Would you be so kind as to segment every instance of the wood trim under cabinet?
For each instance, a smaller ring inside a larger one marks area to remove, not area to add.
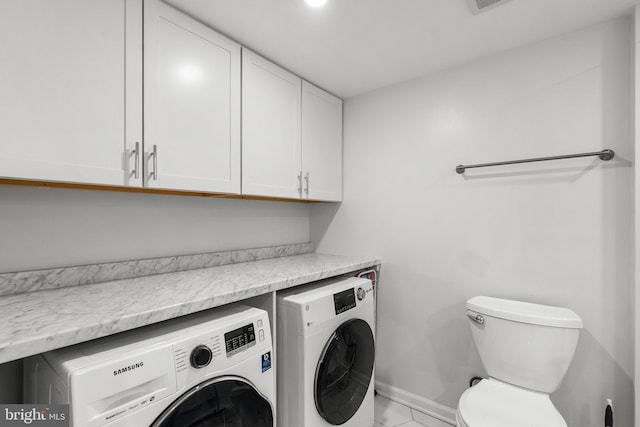
[[[28,180],[10,179],[4,179],[0,178],[0,185],[23,186],[85,190],[134,193],[171,195],[180,196],[203,197],[231,199],[257,200],[283,202],[308,203],[329,203],[323,201],[257,196],[235,194],[213,193],[159,189],[153,188],[131,187],[84,184]]]

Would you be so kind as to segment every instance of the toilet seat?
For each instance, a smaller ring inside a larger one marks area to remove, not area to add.
[[[465,391],[460,399],[456,416],[460,427],[567,427],[566,423],[549,398],[548,394],[528,390],[498,381],[490,378],[481,382]]]

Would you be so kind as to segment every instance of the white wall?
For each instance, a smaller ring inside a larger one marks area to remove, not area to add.
[[[616,425],[630,426],[633,419],[633,292],[631,280],[632,183],[631,82],[630,67],[631,19],[625,18],[524,47],[434,75],[347,100],[345,105],[344,156],[344,201],[341,206],[319,205],[311,209],[311,238],[321,252],[380,256],[383,261],[379,302],[377,380],[427,405],[432,402],[454,409],[471,376],[484,374],[464,315],[464,301],[475,295],[488,295],[569,307],[579,313],[584,322],[576,354],[562,387],[551,397],[571,427],[602,426],[605,397],[614,398]],[[613,148],[618,157],[607,163],[591,158],[471,170],[464,177],[453,172],[455,165],[591,151]]]
[[[0,186],[0,273],[25,270],[208,252],[309,242],[309,208],[306,204],[263,201],[237,200],[207,198],[40,188]]]

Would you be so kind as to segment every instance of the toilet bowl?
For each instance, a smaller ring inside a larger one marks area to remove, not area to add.
[[[467,314],[475,343],[484,366],[489,376],[464,392],[460,399],[456,413],[457,427],[567,427],[566,423],[549,398],[549,394],[558,388],[573,358],[582,322],[579,316],[570,309],[495,298],[480,296],[466,301]]]

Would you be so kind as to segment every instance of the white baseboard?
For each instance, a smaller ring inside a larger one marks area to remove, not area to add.
[[[455,417],[456,410],[396,387],[376,381],[375,384],[375,390],[382,396],[411,408],[437,420],[452,426],[456,426]]]

